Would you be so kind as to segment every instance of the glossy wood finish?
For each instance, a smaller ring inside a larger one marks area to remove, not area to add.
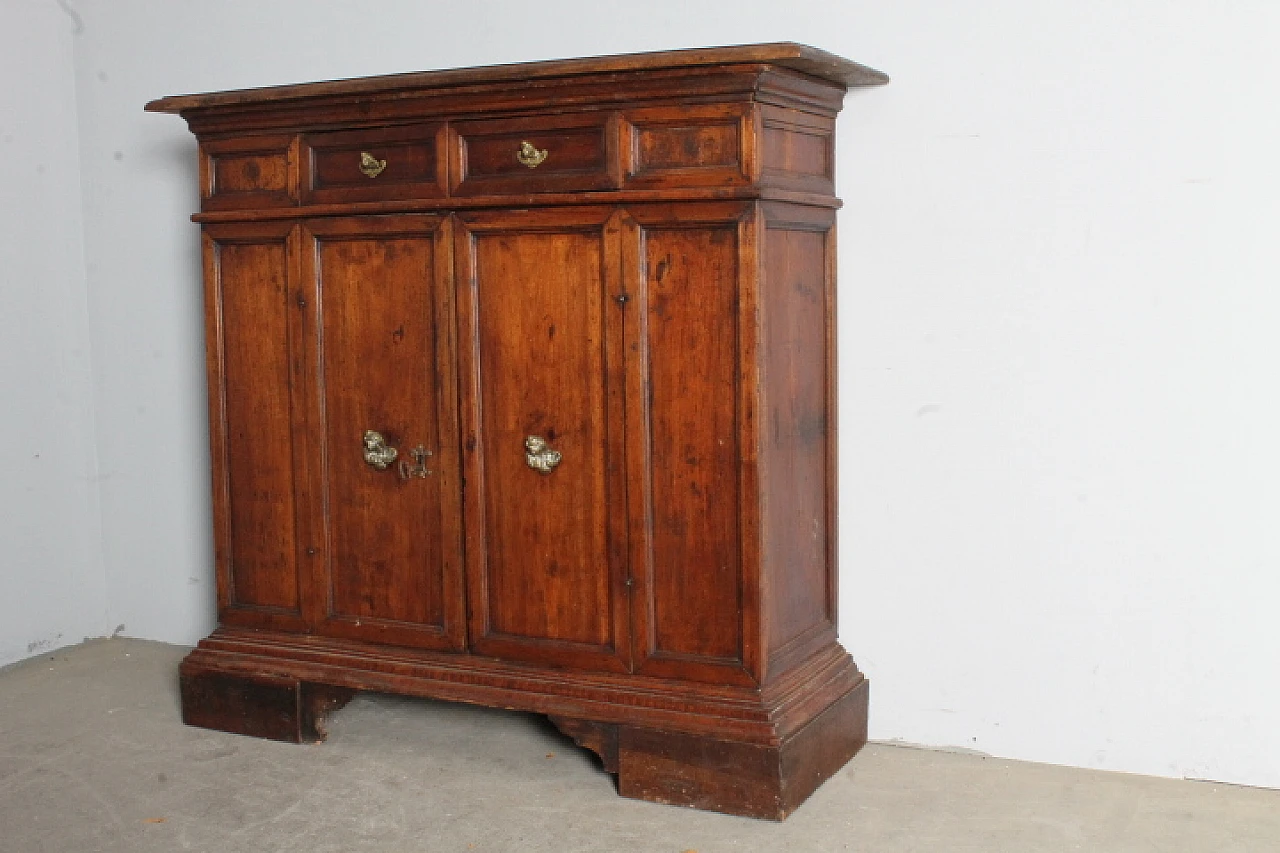
[[[294,743],[313,743],[323,741],[327,736],[327,717],[344,705],[355,695],[356,690],[300,682],[295,679],[258,675],[246,677],[214,672],[183,673],[180,682],[184,724],[235,732],[241,734]]]
[[[587,113],[549,118],[540,117],[451,123],[451,193],[459,196],[536,192],[559,192],[613,188],[619,184],[616,117],[608,113]],[[531,165],[521,162],[519,156],[525,141],[544,159]]]
[[[301,629],[305,574],[299,571],[305,546],[300,528],[298,483],[305,452],[297,443],[305,431],[293,418],[302,377],[291,355],[303,332],[299,319],[290,309],[290,284],[297,250],[292,227],[275,224],[209,227],[204,234],[205,295],[214,504],[214,536],[220,621],[228,624]]]
[[[830,570],[836,559],[835,490],[834,308],[834,217],[831,211],[795,205],[763,205],[763,236],[761,392],[762,448],[761,458],[764,607],[770,668],[783,668],[835,637],[836,573]]]
[[[291,741],[292,724],[280,725],[281,707],[290,708],[293,700],[280,694],[307,685],[356,688],[521,709],[547,714],[558,727],[600,756],[607,769],[618,774],[619,791],[625,796],[778,820],[784,818],[855,753],[866,740],[867,684],[844,652],[830,646],[763,689],[705,687],[693,692],[641,677],[600,674],[466,656],[268,632],[219,629],[182,663],[183,682],[213,683],[194,698],[200,703],[183,717],[193,724]],[[263,731],[284,731],[282,738]]]
[[[387,200],[405,198],[430,198],[444,196],[447,172],[443,155],[445,127],[441,122],[371,130],[342,131],[306,134],[301,139],[302,153],[301,200],[303,204],[319,204]],[[362,154],[368,154],[383,165],[379,173],[369,174],[361,170]]]
[[[566,208],[535,213],[484,213],[463,217],[458,232],[459,290],[462,321],[463,426],[468,490],[468,571],[473,648],[479,653],[625,671],[629,636],[625,604],[625,485],[620,464],[622,409],[620,315],[613,297],[619,291],[616,230],[608,227],[610,210]],[[542,436],[564,459],[551,474],[538,473],[526,464],[526,437]]]
[[[833,115],[804,81],[781,81],[800,87],[783,93],[800,101],[785,108],[772,104],[661,105],[638,109],[598,109],[556,116],[444,122],[305,134],[294,140],[276,133],[255,138],[256,144],[237,139],[206,143],[203,214],[199,221],[217,221],[221,210],[240,220],[250,208],[259,217],[331,214],[330,208],[346,204],[402,202],[398,207],[369,207],[369,212],[446,209],[479,204],[483,206],[559,203],[594,200],[591,191],[620,190],[618,201],[668,200],[677,191],[694,199],[779,197],[787,193],[817,193],[813,199],[795,199],[821,205],[833,203]],[[376,176],[367,175],[359,169],[365,152],[385,166]],[[525,142],[546,158],[531,166],[518,157]],[[293,205],[301,208],[291,213],[273,209]]]
[[[632,565],[635,584],[633,611],[637,671],[659,676],[752,684],[760,675],[751,636],[755,617],[747,605],[757,578],[750,540],[754,486],[743,478],[742,452],[753,445],[749,412],[744,411],[740,378],[744,323],[754,317],[747,274],[752,257],[750,206],[727,205],[627,207],[630,222],[625,270],[632,277],[630,311],[634,349],[629,409]]]
[[[249,210],[296,205],[298,201],[297,163],[297,145],[295,137],[288,135],[262,135],[256,136],[205,140],[200,147],[200,165],[202,210]]]
[[[761,129],[762,179],[767,183],[789,186],[799,190],[821,193],[834,192],[834,121],[829,117],[768,105],[760,107]]]
[[[767,45],[416,75],[162,100],[150,108],[181,111],[200,140],[215,527],[220,627],[182,663],[183,714],[188,723],[295,742],[320,738],[324,715],[356,690],[374,690],[543,712],[617,775],[623,796],[782,819],[866,741],[867,682],[835,639],[834,118],[846,83],[883,83],[881,75],[807,47]],[[399,456],[382,471],[365,460],[365,431],[376,430]],[[529,167],[523,142],[547,156]],[[361,171],[362,154],[386,167]]]
[[[620,795],[661,803],[722,811],[743,816],[784,820],[824,781],[841,768],[866,743],[868,684],[864,681],[856,688],[840,697],[803,728],[776,746],[764,746],[626,726],[617,726],[617,771]],[[609,746],[608,734],[602,733],[594,742]],[[591,740],[583,744],[593,749]]]
[[[695,107],[660,107],[622,112],[623,132],[621,147],[624,159],[625,187],[629,189],[675,185],[688,186],[739,186],[751,183],[755,177],[754,112],[749,106],[732,104]]]
[[[548,666],[532,662],[351,640],[298,632],[222,627],[201,643],[183,663],[183,673],[220,672],[238,676],[265,674],[308,682],[520,709],[554,716],[711,736],[720,739],[774,746],[794,734],[823,709],[865,681],[846,653],[833,643],[762,686],[687,684],[642,675]]]
[[[580,746],[595,753],[600,760],[603,768],[608,772],[616,775],[619,771],[618,748],[618,726],[610,724],[551,715],[549,719],[562,733],[571,738]]]
[[[329,95],[349,96],[372,96],[491,83],[514,83],[586,75],[617,75],[623,73],[650,72],[649,76],[671,71],[684,75],[704,76],[722,66],[748,62],[792,70],[820,79],[835,88],[882,85],[890,81],[886,74],[807,45],[783,42],[725,47],[702,48],[525,63],[390,75],[350,80],[302,84],[195,95],[172,96],[147,103],[146,110],[177,113],[192,109],[240,107],[252,104],[278,105],[283,102]]]
[[[452,364],[454,318],[450,298],[450,243],[447,224],[436,216],[319,219],[306,225],[302,282],[315,289],[315,296],[303,299],[316,307],[319,353],[313,374],[312,415],[320,426],[313,473],[316,507],[318,585],[327,591],[320,632],[359,639],[459,649],[465,646],[457,440],[456,385]],[[376,430],[399,451],[398,461],[385,470],[376,470],[363,459],[365,430]],[[428,451],[426,476],[406,476],[415,447]]]

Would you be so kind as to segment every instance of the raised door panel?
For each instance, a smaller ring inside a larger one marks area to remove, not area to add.
[[[327,220],[308,223],[303,277],[316,288],[318,347],[313,356],[313,411],[317,440],[318,527],[322,527],[317,564],[323,594],[316,630],[329,635],[424,647],[458,649],[465,646],[455,392],[448,227],[440,217],[407,215]]]
[[[630,500],[636,671],[657,676],[750,684],[758,671],[758,554],[755,545],[754,376],[743,368],[754,361],[754,231],[749,206],[736,203],[638,206],[627,208],[632,220],[624,244],[624,273],[632,300],[628,307],[629,380],[627,420],[628,454],[634,497]]]
[[[472,648],[479,653],[559,665],[620,671],[627,669],[626,540],[622,447],[622,383],[617,229],[611,226],[609,209],[571,209],[470,214],[462,216],[457,239],[466,489],[468,586]]]
[[[302,402],[295,396],[298,377],[294,356],[300,348],[303,320],[295,309],[290,287],[296,258],[292,224],[267,224],[205,227],[203,241],[205,277],[215,552],[220,618],[226,624],[293,630],[302,628],[306,578],[301,571],[305,519],[300,511],[299,471],[302,464],[293,415]]]

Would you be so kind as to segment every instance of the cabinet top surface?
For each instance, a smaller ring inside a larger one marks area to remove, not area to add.
[[[883,73],[813,47],[787,42],[738,46],[689,49],[418,72],[200,94],[170,96],[146,104],[147,111],[177,113],[189,110],[236,106],[321,97],[386,94],[400,91],[447,88],[477,84],[615,73],[687,69],[694,73],[706,66],[745,63],[768,64],[797,71],[843,86],[867,86],[887,83],[889,78]]]

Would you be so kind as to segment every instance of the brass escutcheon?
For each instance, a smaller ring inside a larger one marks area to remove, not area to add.
[[[408,453],[415,460],[412,466],[402,459],[399,465],[399,472],[401,479],[408,480],[414,478],[426,479],[432,472],[426,465],[426,460],[433,455],[431,451],[425,449],[422,445],[418,445]]]

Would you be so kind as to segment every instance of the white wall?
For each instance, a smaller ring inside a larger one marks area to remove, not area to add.
[[[911,2],[741,0],[734,4],[665,0],[631,4],[545,0],[531,17],[526,2],[429,3],[412,0],[73,1],[85,22],[76,50],[106,558],[112,617],[134,635],[191,643],[211,627],[212,602],[199,315],[194,146],[180,119],[141,113],[142,103],[158,95],[421,69],[649,49],[790,39],[814,44],[889,71],[889,88],[850,95],[841,123],[841,475],[842,637],[873,680],[872,735],[1086,766],[1280,786],[1280,622],[1271,613],[1280,597],[1280,403],[1276,403],[1280,266],[1273,230],[1280,198],[1280,83],[1272,53],[1280,38],[1280,8],[1268,2],[1134,0]]]
[[[92,393],[80,202],[80,179],[71,22],[53,3],[20,0],[0,3],[0,127],[0,347],[0,665],[105,633],[107,626],[94,460]]]
[[[1074,764],[1280,787],[1280,480],[1280,239],[1280,68],[1273,53],[1280,36],[1280,6],[1273,3],[1107,2],[938,4],[932,15],[882,10],[873,32],[855,29],[896,77],[891,88],[851,100],[841,192],[847,200],[842,318],[844,635],[875,677],[875,734]]]

